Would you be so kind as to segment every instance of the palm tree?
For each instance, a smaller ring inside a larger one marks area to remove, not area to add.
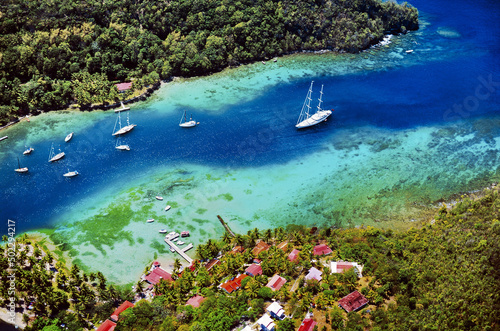
[[[143,284],[142,280],[139,280],[136,285],[136,289],[135,290],[137,294],[141,295],[143,291]]]
[[[182,265],[179,259],[177,257],[174,262],[174,266],[173,273],[176,274],[178,273],[180,268]]]

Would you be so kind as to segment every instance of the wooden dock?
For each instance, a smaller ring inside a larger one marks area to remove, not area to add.
[[[185,250],[181,249],[171,241],[169,239],[165,238],[165,242],[172,248],[180,255],[189,263],[191,264],[193,260],[185,253]],[[185,247],[188,248],[188,249],[194,247],[190,243],[191,247]]]
[[[218,218],[221,223],[224,227],[227,232],[233,237],[235,237],[235,235],[229,227],[225,222],[220,215],[217,215]]]

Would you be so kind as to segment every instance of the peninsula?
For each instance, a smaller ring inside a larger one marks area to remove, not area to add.
[[[175,0],[161,3],[151,0],[138,2],[129,0],[117,1],[73,1],[55,2],[28,0],[8,0],[0,4],[0,125],[27,114],[65,108],[74,103],[84,108],[94,104],[102,104],[126,98],[127,92],[121,96],[113,83],[127,81],[132,83],[132,90],[138,90],[174,76],[197,76],[219,71],[228,66],[234,66],[258,60],[263,61],[285,54],[302,50],[330,50],[338,52],[358,52],[381,40],[386,33],[396,34],[418,29],[418,10],[406,3],[400,5],[390,1],[371,0],[363,1],[301,1],[295,0],[273,1],[215,1]]]

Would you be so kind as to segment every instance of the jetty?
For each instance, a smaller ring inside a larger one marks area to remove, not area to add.
[[[165,242],[172,248],[180,255],[189,263],[191,264],[193,260],[188,256],[185,252],[193,247],[193,246],[194,245],[190,244],[186,247],[183,249],[181,249],[170,240],[174,238],[165,238]]]
[[[222,216],[218,215],[217,216],[219,220],[226,230],[232,237],[236,237],[236,236],[225,222],[221,217]]]

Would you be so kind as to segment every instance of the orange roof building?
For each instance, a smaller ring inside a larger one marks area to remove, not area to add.
[[[252,253],[253,255],[257,256],[263,251],[267,251],[270,247],[270,245],[269,245],[263,241],[261,241],[253,248]]]
[[[283,242],[278,245],[277,244],[277,248],[282,250],[282,251],[286,252],[286,251],[288,247],[288,243],[289,242],[285,241]]]
[[[230,294],[234,291],[238,290],[241,286],[241,284],[242,280],[249,276],[245,274],[242,274],[232,280],[227,281],[227,282],[220,285],[219,287],[224,290],[229,294]]]

